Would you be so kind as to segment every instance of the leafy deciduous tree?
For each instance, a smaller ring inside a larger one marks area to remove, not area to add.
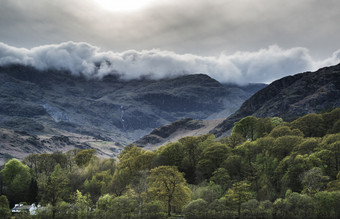
[[[203,149],[200,158],[198,162],[198,168],[202,173],[205,179],[206,179],[210,178],[212,174],[216,169],[220,167],[221,163],[227,158],[231,150],[229,147],[220,143],[214,143]]]
[[[188,205],[186,205],[184,210],[185,218],[192,219],[203,219],[207,218],[208,204],[205,200],[201,199],[191,201]]]
[[[25,201],[28,201],[29,186],[30,186],[31,179],[31,175],[28,166],[21,163],[18,159],[12,159],[7,162],[6,163],[4,167],[1,171],[0,174],[2,175],[2,179],[5,186],[5,187],[4,191],[10,201],[17,203]]]
[[[258,119],[256,117],[252,116],[248,116],[235,123],[233,128],[232,133],[237,133],[241,134],[244,138],[252,141],[255,140],[256,128]]]
[[[61,168],[59,164],[57,164],[54,169],[54,170],[50,176],[49,176],[45,190],[44,199],[52,205],[53,218],[55,218],[56,210],[55,208],[57,204],[57,202],[67,198],[69,194],[68,187],[69,179],[68,179],[66,174]]]
[[[297,119],[291,123],[291,126],[300,130],[304,133],[305,137],[322,137],[325,133],[324,121],[321,115],[319,114],[315,114],[311,113]]]
[[[190,198],[190,190],[185,184],[186,182],[183,176],[183,174],[178,171],[176,167],[166,166],[161,166],[151,170],[148,178],[149,182],[149,191],[152,197],[153,197],[157,200],[162,201],[165,205],[167,209],[167,215],[171,216],[172,207],[182,208],[185,204],[189,202]]]
[[[6,196],[5,195],[1,195],[0,198],[0,217],[1,219],[5,219],[10,218],[11,213],[10,212],[9,203]]]
[[[238,217],[240,217],[241,213],[241,204],[253,198],[254,198],[254,193],[251,191],[249,182],[245,181],[241,181],[233,184],[233,186],[229,189],[228,190],[225,196],[228,204],[233,205],[234,205],[237,207]]]
[[[323,174],[321,169],[317,167],[314,167],[303,174],[302,185],[303,183],[303,192],[307,193],[308,194],[312,194],[312,195],[318,192],[325,187],[326,182],[329,178]]]
[[[95,155],[96,151],[95,149],[85,149],[87,150],[82,150],[78,152],[75,156],[75,158],[74,158],[77,165],[81,167],[86,166]]]

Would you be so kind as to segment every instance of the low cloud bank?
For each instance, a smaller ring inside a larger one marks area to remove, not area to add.
[[[243,84],[261,82],[268,83],[285,76],[301,72],[318,70],[318,68],[337,64],[340,62],[340,50],[335,51],[329,58],[322,60],[314,60],[311,56],[306,48],[299,47],[288,49],[283,49],[276,45],[253,52],[237,52],[231,55],[222,54],[217,57],[208,57],[189,54],[179,54],[169,51],[163,51],[158,49],[138,51],[133,50],[117,53],[111,51],[103,52],[99,48],[86,43],[66,42],[65,43],[35,47],[31,49],[19,48],[13,47],[0,42],[0,66],[15,64],[29,65],[41,70],[51,69],[68,71],[74,75],[83,75],[89,78],[101,78],[109,74],[117,74],[123,79],[127,80],[148,77],[154,79],[158,79],[170,77],[174,77],[186,74],[194,74],[201,73],[206,74],[219,81],[225,83],[232,83]]]

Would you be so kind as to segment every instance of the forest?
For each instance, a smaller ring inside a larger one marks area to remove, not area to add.
[[[266,118],[246,117],[235,123],[231,134],[227,137],[217,139],[214,135],[204,135],[197,137],[185,137],[151,151],[132,145],[126,146],[117,159],[104,159],[97,156],[95,150],[91,149],[29,155],[21,161],[14,159],[8,160],[0,171],[0,218],[11,218],[10,207],[18,203],[30,204],[35,203],[45,207],[37,210],[37,215],[15,214],[15,218],[164,218],[306,218],[340,218],[340,108],[316,114],[312,113],[287,122],[278,117]]]

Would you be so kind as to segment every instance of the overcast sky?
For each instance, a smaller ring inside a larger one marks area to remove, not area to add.
[[[325,65],[332,65],[340,62],[340,24],[340,0],[300,0],[296,1],[278,0],[155,0],[148,5],[132,11],[114,11],[106,9],[95,0],[0,0],[0,64],[18,62],[44,68],[48,65],[70,70],[74,73],[86,70],[87,74],[94,74],[92,64],[103,57],[111,63],[100,73],[117,70],[128,79],[151,73],[156,79],[168,74],[196,73],[200,72],[208,74],[221,81],[242,83],[253,82],[269,82],[285,75],[316,69]],[[65,63],[53,64],[61,55],[59,50],[71,46],[66,51],[71,53],[62,57],[72,60],[64,67]],[[42,56],[35,53],[43,51],[45,55],[49,49],[53,50],[56,57],[51,56],[49,61],[41,60]],[[84,63],[73,60],[83,60],[90,63],[87,67],[69,65]],[[136,58],[135,66],[130,67],[131,55]],[[78,55],[86,51],[87,55]],[[122,63],[114,64],[118,59]]]

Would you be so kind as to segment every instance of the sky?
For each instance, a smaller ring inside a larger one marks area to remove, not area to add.
[[[277,0],[130,0],[36,0],[32,1],[22,0],[0,0],[0,65],[16,63],[30,65],[43,69],[53,68],[63,70],[68,70],[73,74],[83,74],[89,77],[101,77],[114,71],[126,80],[148,75],[156,79],[176,76],[184,74],[205,73],[220,81],[242,84],[260,82],[269,83],[284,76],[306,71],[313,71],[324,66],[334,65],[340,63],[340,11],[340,0],[301,0],[297,1]]]

